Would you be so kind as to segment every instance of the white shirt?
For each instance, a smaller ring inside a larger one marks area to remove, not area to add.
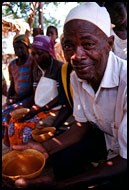
[[[113,30],[112,28],[111,33],[111,35],[114,35],[114,42],[113,49],[112,49],[114,53],[118,56],[123,59],[126,59],[127,61],[127,39],[123,40],[118,37]]]
[[[96,94],[91,86],[85,81],[78,78],[74,70],[73,74],[72,72],[71,81],[73,90],[74,106],[73,114],[76,120],[76,121],[83,122],[91,121],[97,124],[100,129],[104,132],[108,154],[108,159],[112,158],[118,155],[126,159],[127,157],[127,64],[126,60],[124,60],[114,55],[114,53],[110,51],[107,66],[102,81],[98,90]]]

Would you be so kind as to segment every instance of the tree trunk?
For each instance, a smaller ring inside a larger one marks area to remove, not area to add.
[[[28,22],[30,27],[30,34],[32,32],[34,19],[36,8],[36,6],[37,2],[31,2],[31,6],[30,13],[28,18]]]
[[[38,2],[38,6],[39,16],[39,27],[43,32],[44,34],[44,30],[43,23],[44,25],[43,12],[43,2]]]

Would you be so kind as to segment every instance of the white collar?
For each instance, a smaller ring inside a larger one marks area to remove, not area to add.
[[[118,86],[119,82],[119,67],[118,58],[119,57],[115,56],[115,54],[111,51],[110,50],[108,60],[104,75],[101,83],[100,86],[104,88],[112,88]]]

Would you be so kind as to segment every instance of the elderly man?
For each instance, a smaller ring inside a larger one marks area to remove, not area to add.
[[[64,54],[68,56],[73,66],[75,72],[73,72],[71,77],[74,99],[74,108],[73,113],[76,121],[69,130],[53,139],[47,141],[42,144],[38,144],[33,142],[25,145],[26,146],[14,146],[13,148],[17,150],[22,150],[26,148],[32,148],[37,149],[43,153],[47,158],[53,155],[58,160],[54,167],[56,180],[52,180],[48,177],[41,177],[34,180],[28,180],[20,179],[15,182],[16,186],[25,187],[37,186],[59,188],[68,188],[73,187],[73,189],[79,188],[82,183],[85,187],[102,182],[107,183],[115,177],[126,172],[127,166],[127,131],[126,98],[127,94],[126,71],[126,61],[118,58],[111,51],[113,44],[114,37],[110,35],[110,16],[104,7],[99,7],[99,5],[94,2],[87,2],[72,9],[65,20],[64,29],[64,40],[63,44]],[[94,167],[91,165],[87,168],[87,163],[97,162],[98,166]]]

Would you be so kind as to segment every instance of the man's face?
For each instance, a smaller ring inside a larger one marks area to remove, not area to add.
[[[51,58],[48,52],[37,48],[32,48],[32,49],[31,53],[36,63],[37,64],[44,70],[46,70],[50,64]]]
[[[98,27],[91,23],[87,21],[79,20],[72,20],[65,24],[64,29],[64,36],[63,45],[64,55],[66,55],[68,61],[68,59],[69,59],[78,77],[81,79],[87,80],[89,82],[100,80],[101,80],[105,70],[107,62],[109,52],[111,48],[108,42],[108,38]]]

